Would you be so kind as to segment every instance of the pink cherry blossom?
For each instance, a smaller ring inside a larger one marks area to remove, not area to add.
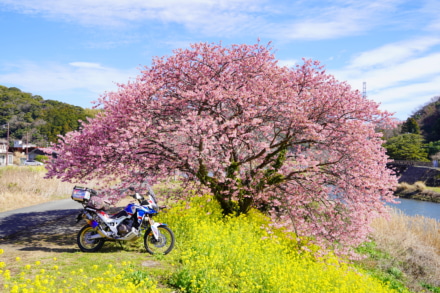
[[[301,236],[313,237],[318,244],[338,243],[340,249],[359,244],[367,237],[371,220],[387,211],[384,203],[392,201],[396,179],[386,167],[388,159],[382,146],[381,134],[376,131],[393,123],[392,114],[379,110],[377,103],[364,98],[346,83],[338,81],[326,72],[319,62],[307,60],[293,68],[281,67],[268,46],[257,45],[234,45],[227,47],[217,44],[193,44],[190,49],[179,49],[171,56],[154,59],[152,65],[143,69],[135,80],[119,85],[118,91],[106,93],[97,102],[105,110],[95,118],[82,123],[82,129],[62,136],[54,148],[59,157],[48,165],[48,177],[58,177],[64,180],[85,180],[97,178],[108,184],[117,178],[127,185],[150,178],[151,182],[179,174],[188,187],[199,192],[210,192],[221,205],[225,213],[245,213],[253,206],[272,215],[275,224],[284,226]]]

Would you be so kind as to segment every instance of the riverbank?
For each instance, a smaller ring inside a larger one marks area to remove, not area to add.
[[[418,181],[413,184],[403,183],[405,182],[399,184],[395,192],[395,195],[401,198],[413,199],[418,200],[433,202],[440,203],[440,192],[432,188],[428,187],[422,182]]]

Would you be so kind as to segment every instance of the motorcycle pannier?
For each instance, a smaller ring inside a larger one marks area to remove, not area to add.
[[[90,199],[93,194],[94,196],[96,192],[94,190],[87,188],[83,187],[75,186],[73,190],[71,198],[76,201],[82,202],[86,202]]]

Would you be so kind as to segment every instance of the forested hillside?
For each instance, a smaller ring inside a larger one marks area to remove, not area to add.
[[[384,145],[390,158],[396,160],[404,160],[427,161],[440,159],[440,95],[432,98],[430,102],[422,106],[417,110],[404,122],[391,132],[385,135],[386,142]]]
[[[414,118],[417,122],[420,128],[422,134],[427,142],[432,142],[440,140],[440,96],[436,96],[427,104],[421,107],[419,110],[415,111],[411,118]]]
[[[91,117],[95,114],[97,110],[87,109],[61,102],[52,100],[44,100],[41,96],[23,92],[20,89],[13,87],[8,88],[0,85],[0,126],[4,126],[9,122],[10,136],[10,145],[15,140],[21,140],[41,146],[45,146],[49,142],[56,141],[58,134],[64,134],[72,130],[78,129],[79,125],[78,120],[86,120],[86,117]],[[0,138],[6,138],[7,129],[4,127],[0,127],[0,134]]]

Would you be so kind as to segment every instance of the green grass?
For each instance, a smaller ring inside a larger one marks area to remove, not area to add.
[[[436,293],[440,293],[440,287],[436,287],[429,284],[422,284],[422,288],[423,287],[427,289],[431,292]]]
[[[409,292],[405,285],[406,279],[404,275],[401,270],[397,267],[385,268],[379,264],[384,263],[392,263],[392,257],[387,253],[377,249],[376,245],[374,241],[370,241],[365,243],[357,248],[357,252],[363,255],[367,256],[367,258],[358,262],[357,261],[357,266],[368,272],[372,276],[386,284],[397,292]]]
[[[427,187],[429,186],[425,187],[429,190],[431,190],[435,192],[440,193],[440,187]]]
[[[154,269],[147,270],[142,266],[143,254],[124,251],[90,254],[78,253],[63,253],[54,257],[43,258],[33,261],[17,259],[12,263],[0,263],[0,282],[2,292],[140,292],[138,290],[145,292],[168,292],[157,287],[160,278],[158,274],[162,274],[162,270]]]

